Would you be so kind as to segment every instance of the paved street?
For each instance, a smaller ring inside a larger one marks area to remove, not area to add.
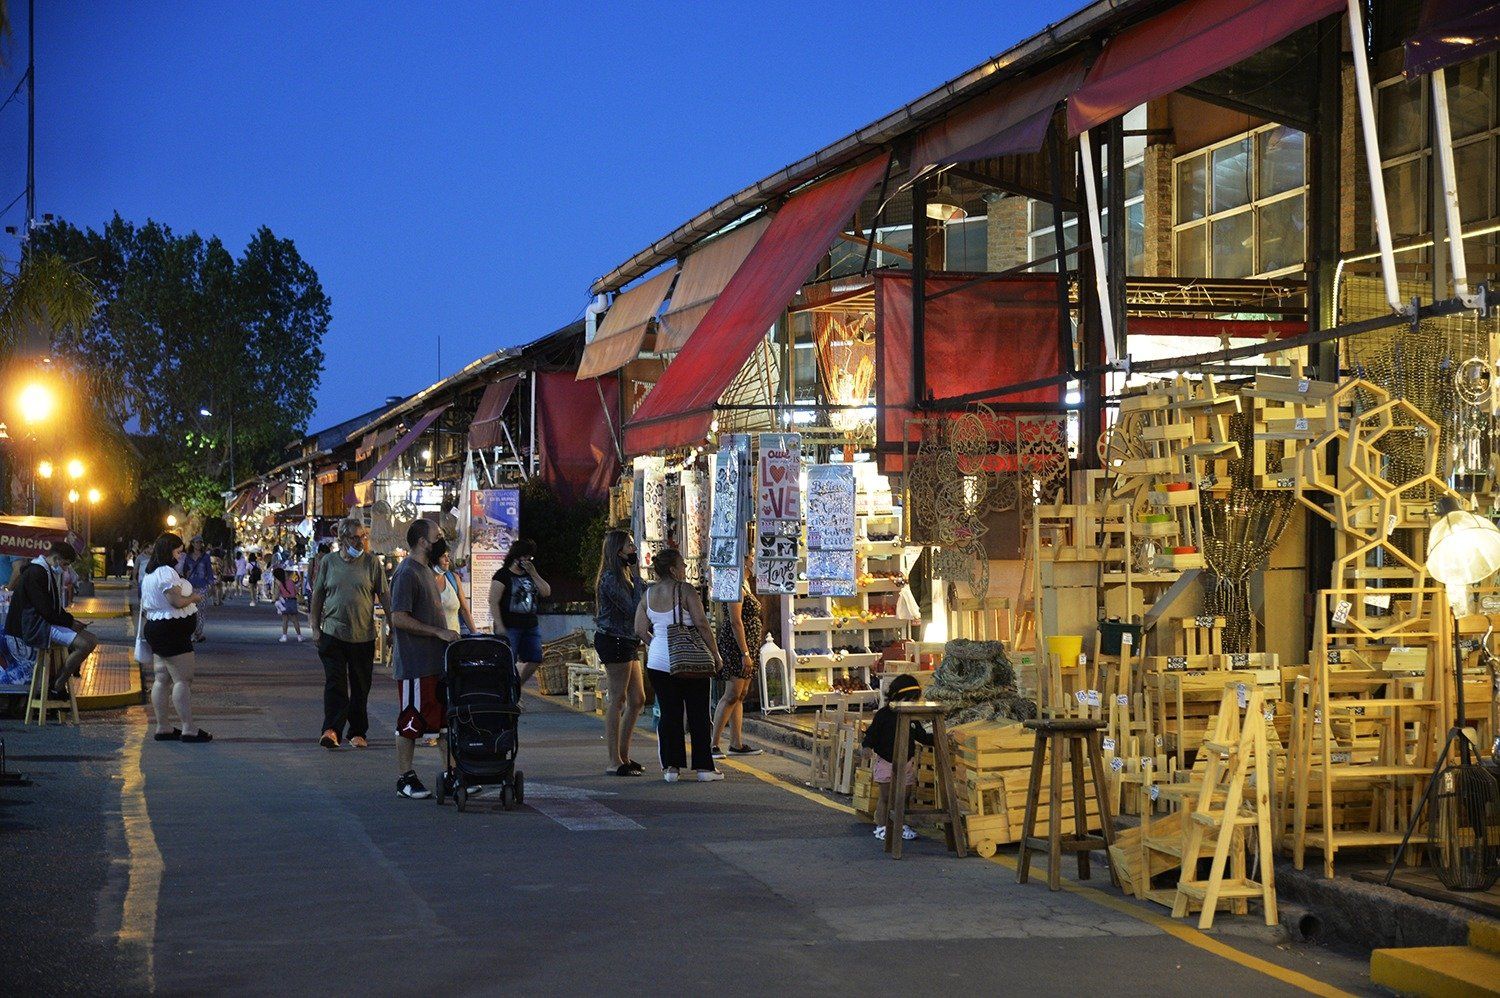
[[[322,678],[312,644],[278,644],[271,612],[241,606],[216,610],[198,663],[197,711],[216,740],[209,746],[151,742],[145,707],[87,715],[81,729],[0,725],[12,765],[34,779],[32,788],[0,788],[0,854],[7,917],[0,986],[5,992],[378,994],[491,993],[869,993],[946,988],[1029,994],[1231,992],[1296,993],[1298,983],[1369,993],[1365,959],[1280,942],[1257,921],[1223,917],[1211,936],[1178,922],[1164,932],[1160,911],[1108,896],[1016,884],[1013,869],[996,862],[951,859],[930,839],[913,843],[901,863],[886,858],[858,818],[791,783],[800,770],[770,755],[712,785],[606,778],[599,720],[529,696],[521,732],[529,807],[508,814],[495,806],[467,814],[394,795],[393,682],[378,677],[372,703],[376,736],[369,751],[318,749]],[[436,748],[419,749],[419,772],[429,783],[438,766]],[[655,743],[642,736],[636,756],[651,761]]]

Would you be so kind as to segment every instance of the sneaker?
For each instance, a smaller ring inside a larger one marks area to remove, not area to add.
[[[279,641],[281,643],[288,643],[288,635],[284,634],[280,636]]]
[[[352,736],[349,740],[350,745],[358,749],[368,748],[368,742],[366,738],[362,736]]]
[[[712,747],[711,752],[712,758],[716,760],[726,758],[726,753],[718,746],[716,745]]]
[[[326,749],[333,750],[339,748],[339,739],[337,734],[331,730],[325,730],[320,739],[319,744]]]
[[[723,773],[715,770],[710,770],[706,771],[698,771],[696,777],[697,781],[702,782],[707,782],[720,781],[725,778]]]
[[[902,834],[903,840],[910,841],[917,838],[917,832],[908,825],[903,825]]]
[[[754,756],[763,754],[763,750],[746,745],[739,746],[731,746],[729,753],[736,756]]]
[[[668,783],[674,783],[679,781],[680,775],[680,771],[674,768],[665,770],[663,774],[664,781]]]
[[[887,828],[884,824],[876,826],[873,833],[874,837],[878,840],[885,841],[887,834]]]
[[[304,639],[303,635],[299,634],[296,637],[297,643],[303,643]]]
[[[398,795],[412,799],[427,799],[431,797],[431,793],[421,782],[415,771],[409,771],[398,778],[396,791]]]

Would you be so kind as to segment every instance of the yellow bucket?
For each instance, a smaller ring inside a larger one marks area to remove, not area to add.
[[[1048,637],[1048,649],[1051,654],[1057,657],[1059,664],[1065,667],[1076,665],[1082,649],[1083,638],[1079,634]]]

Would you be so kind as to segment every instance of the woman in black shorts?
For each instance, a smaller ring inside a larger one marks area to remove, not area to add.
[[[183,551],[183,541],[177,534],[165,533],[156,540],[141,582],[142,636],[151,653],[154,670],[151,702],[156,724],[155,741],[209,742],[212,736],[192,722],[190,687],[194,670],[193,638],[197,623],[197,605],[210,594],[208,589],[194,591],[192,585],[178,574],[175,567]],[[181,728],[169,727],[167,712],[169,697],[181,723]]]
[[[637,552],[631,536],[623,530],[607,531],[603,541],[600,566],[596,581],[597,612],[594,646],[607,675],[608,695],[605,718],[607,748],[609,757],[608,775],[639,776],[644,769],[630,758],[630,745],[634,727],[644,704],[644,688],[641,664],[637,660],[639,641],[634,632],[634,620],[643,589],[637,566]]]

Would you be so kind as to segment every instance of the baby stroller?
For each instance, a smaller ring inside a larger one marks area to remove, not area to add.
[[[460,812],[466,808],[471,788],[499,784],[501,805],[507,810],[524,803],[523,773],[514,767],[517,752],[520,687],[509,642],[499,637],[477,636],[460,639],[448,645],[445,656],[447,700],[446,740],[452,768],[438,776],[436,797],[441,806],[451,794]]]

